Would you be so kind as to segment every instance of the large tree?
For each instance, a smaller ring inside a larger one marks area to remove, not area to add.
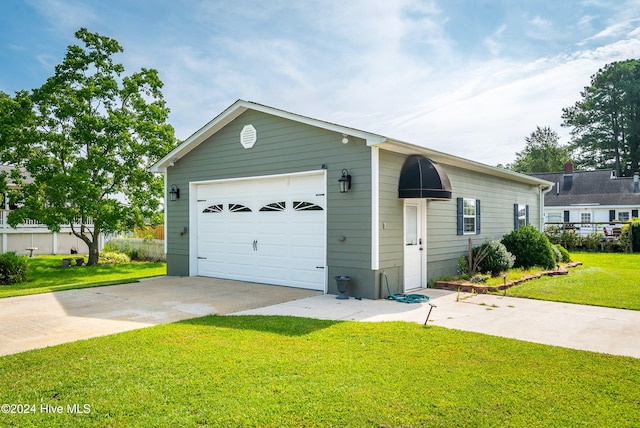
[[[127,230],[157,218],[163,189],[162,178],[149,172],[148,167],[171,150],[175,146],[174,130],[167,122],[169,112],[161,91],[162,83],[156,70],[144,68],[130,75],[125,75],[123,65],[114,61],[113,56],[124,51],[117,41],[82,28],[74,34],[84,46],[70,45],[62,62],[55,67],[55,73],[40,87],[29,92],[22,91],[10,98],[5,94],[0,96],[0,122],[13,125],[0,130],[0,161],[14,165],[13,180],[20,187],[8,196],[19,205],[7,218],[13,226],[27,219],[37,220],[57,232],[61,225],[69,225],[76,236],[89,247],[88,265],[97,264],[99,253],[99,238],[101,234]],[[23,118],[18,124],[10,118],[13,113]]]
[[[568,146],[562,146],[559,142],[559,135],[549,127],[543,127],[537,126],[535,131],[525,138],[525,148],[520,152],[516,153],[516,159],[513,164],[508,165],[508,168],[514,171],[526,174],[550,172],[563,170],[565,163],[571,159],[571,152]]]
[[[632,59],[608,64],[591,77],[591,84],[581,92],[582,99],[573,106],[563,109],[563,126],[572,126],[572,145],[575,149],[577,165],[586,168],[613,168],[618,176],[631,176],[640,167],[640,60]]]

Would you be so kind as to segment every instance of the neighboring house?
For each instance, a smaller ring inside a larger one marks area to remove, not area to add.
[[[168,275],[206,276],[313,289],[336,294],[335,276],[351,276],[349,295],[380,299],[387,295],[387,282],[392,293],[425,287],[428,280],[456,273],[458,256],[466,253],[470,237],[475,245],[490,239],[499,239],[520,225],[530,223],[541,229],[543,192],[551,187],[549,182],[363,131],[311,118],[239,99],[152,167],[153,171],[165,173],[166,198],[165,211]]]
[[[80,253],[88,253],[88,248],[84,242],[71,233],[70,225],[62,225],[59,232],[52,232],[44,225],[32,220],[19,224],[13,229],[7,222],[8,214],[16,207],[5,195],[0,193],[0,253],[14,251],[18,254],[23,255],[31,254],[30,248],[34,249],[32,254],[69,254],[72,250],[76,250]],[[14,168],[7,165],[0,165],[0,172],[8,173]],[[8,182],[8,188],[15,188],[15,183]]]
[[[639,176],[636,171],[633,178],[621,177],[616,177],[613,170],[574,171],[573,163],[568,162],[563,172],[536,174],[531,176],[553,182],[553,189],[545,195],[544,223],[568,224],[584,237],[590,233],[604,233],[606,228],[608,233],[613,233],[613,229],[620,226],[619,222],[625,222],[637,216],[640,205],[640,189]]]

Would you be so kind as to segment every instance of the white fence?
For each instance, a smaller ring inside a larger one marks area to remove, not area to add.
[[[164,241],[155,239],[129,238],[113,238],[108,241],[107,245],[116,249],[121,252],[128,253],[137,252],[142,257],[146,259],[166,261],[166,255],[164,251]]]

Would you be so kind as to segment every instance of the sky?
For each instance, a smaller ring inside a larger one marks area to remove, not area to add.
[[[561,143],[570,142],[570,128],[562,127],[562,109],[574,105],[594,74],[608,63],[640,57],[640,0],[170,0],[1,0],[0,5],[0,90],[7,93],[40,87],[61,62],[69,45],[82,43],[73,34],[82,27],[117,40],[125,50],[116,57],[129,75],[143,68],[156,68],[164,84],[163,93],[171,112],[169,120],[180,140],[188,137],[238,99],[242,99],[377,134],[492,165],[512,163],[525,146],[525,139],[538,127],[548,126],[559,134]]]

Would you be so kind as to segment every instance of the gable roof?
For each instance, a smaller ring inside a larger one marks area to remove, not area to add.
[[[382,149],[409,155],[414,154],[420,154],[437,162],[516,181],[542,187],[547,187],[553,184],[542,179],[491,166],[412,144],[393,139],[377,134],[289,112],[253,102],[239,99],[234,103],[189,137],[182,143],[150,168],[154,172],[163,172],[175,162],[187,154],[197,146],[229,124],[247,110],[253,110],[290,120],[362,139],[371,147],[378,147]]]
[[[563,172],[533,174],[531,175],[554,183],[554,189],[545,195],[545,206],[595,205],[640,205],[640,193],[634,193],[634,179],[629,177],[616,178],[610,170],[595,170],[591,171],[578,171],[568,175]]]

